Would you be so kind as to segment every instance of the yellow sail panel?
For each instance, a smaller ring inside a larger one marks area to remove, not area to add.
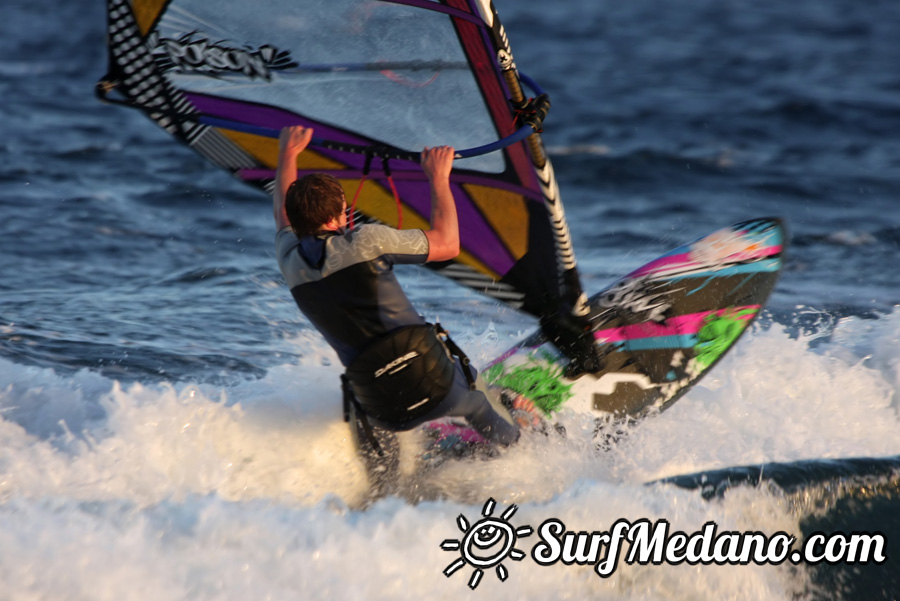
[[[391,193],[380,185],[368,179],[364,184],[357,201],[356,209],[391,227],[398,227],[398,215],[396,201]],[[466,250],[461,250],[455,262],[466,265],[497,280],[501,279],[499,274]],[[402,205],[403,229],[430,229],[430,223],[416,211],[404,204]],[[345,180],[340,180],[349,207],[358,188],[360,180]]]
[[[497,281],[499,281],[501,277],[497,272],[489,267],[484,263],[476,258],[470,253],[462,249],[456,260],[456,262],[466,265],[481,273],[487,275]]]
[[[311,148],[307,148],[300,156],[298,160],[299,168],[307,170],[340,170],[346,168],[344,164],[329,158]]]
[[[528,229],[527,225],[529,217],[525,198],[520,194],[492,187],[466,183],[463,187],[474,203],[481,211],[487,221],[493,228],[515,259],[521,258],[528,251]]]
[[[132,11],[134,15],[142,36],[147,36],[150,30],[159,18],[162,11],[168,4],[170,0],[133,0],[132,5]]]
[[[257,160],[263,165],[272,169],[277,168],[279,144],[277,139],[260,135],[238,132],[232,130],[216,128],[219,132]],[[338,170],[347,168],[343,164],[328,158],[310,147],[301,154],[298,168],[312,170]]]
[[[398,227],[399,222],[397,204],[393,194],[372,180],[366,180],[357,200],[356,209],[389,226]],[[403,229],[430,229],[429,222],[406,204],[402,204]],[[359,187],[360,180],[343,179],[339,181],[343,187],[348,206],[351,205]]]

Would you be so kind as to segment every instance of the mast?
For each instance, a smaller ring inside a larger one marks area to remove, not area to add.
[[[593,337],[587,297],[582,288],[570,232],[553,167],[547,156],[540,134],[537,130],[527,138],[531,162],[540,184],[553,235],[557,268],[559,275],[559,307],[550,307],[541,316],[541,326],[544,333],[570,360],[569,377],[600,369],[600,356]],[[503,78],[510,94],[510,102],[517,111],[534,110],[545,113],[549,106],[549,99],[543,96],[544,104],[533,102],[526,97],[522,84],[523,76],[518,72],[508,39],[495,7],[490,0],[474,0],[489,28]]]

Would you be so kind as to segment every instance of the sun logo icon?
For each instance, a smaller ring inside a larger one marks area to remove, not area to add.
[[[515,547],[518,538],[530,536],[534,531],[529,525],[516,529],[508,522],[517,510],[517,505],[512,505],[498,518],[492,517],[496,502],[491,498],[485,503],[482,513],[483,519],[471,525],[462,513],[457,519],[457,525],[464,534],[462,540],[448,539],[442,542],[441,549],[445,551],[460,551],[461,557],[446,567],[443,572],[448,578],[457,571],[468,564],[475,568],[468,584],[473,591],[481,581],[485,570],[496,566],[496,574],[500,581],[505,581],[508,577],[508,571],[502,562],[507,556],[516,561],[520,561],[525,557],[525,553]]]

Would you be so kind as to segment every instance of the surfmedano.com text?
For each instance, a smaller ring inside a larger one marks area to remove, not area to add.
[[[886,539],[882,533],[813,533],[805,539],[799,549],[792,549],[798,539],[783,531],[768,536],[759,532],[718,531],[716,522],[707,522],[701,530],[690,534],[678,531],[671,532],[668,520],[649,521],[643,518],[632,523],[624,519],[618,520],[608,532],[569,532],[559,519],[548,519],[537,529],[541,540],[533,547],[531,556],[539,565],[546,566],[562,561],[566,565],[594,565],[594,571],[602,578],[610,577],[616,569],[626,541],[629,547],[624,559],[627,564],[654,565],[686,563],[690,565],[747,565],[751,563],[777,565],[784,562],[816,564],[823,563],[879,564],[886,561]]]

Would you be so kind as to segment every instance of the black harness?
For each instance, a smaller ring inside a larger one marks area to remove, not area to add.
[[[377,339],[364,348],[348,367],[342,378],[345,421],[349,421],[354,410],[367,438],[380,454],[381,450],[373,434],[367,415],[400,430],[410,429],[412,423],[434,409],[447,395],[453,386],[456,368],[454,356],[461,361],[470,389],[475,389],[475,380],[469,368],[469,360],[439,324],[425,324],[401,327]]]

